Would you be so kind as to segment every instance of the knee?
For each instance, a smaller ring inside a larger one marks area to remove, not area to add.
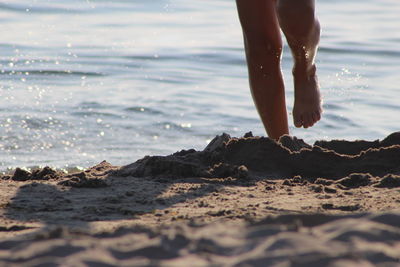
[[[280,60],[282,53],[283,47],[281,39],[275,40],[268,38],[265,34],[261,33],[253,32],[248,32],[244,34],[246,52],[249,56],[253,56],[270,57],[271,59],[275,59]]]

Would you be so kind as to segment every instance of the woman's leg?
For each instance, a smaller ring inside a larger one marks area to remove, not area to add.
[[[280,26],[285,35],[294,58],[294,64],[293,73],[295,89],[295,101],[293,111],[294,126],[307,128],[310,127],[320,119],[322,111],[320,93],[316,73],[316,67],[314,61],[320,36],[320,26],[315,14],[315,4],[314,0],[278,0],[277,7],[278,15]]]
[[[254,101],[267,133],[270,138],[277,139],[281,136],[288,133],[287,113],[286,108],[284,86],[280,65],[282,49],[282,41],[276,11],[276,0],[236,0],[240,21],[242,25],[249,75],[250,87]]]

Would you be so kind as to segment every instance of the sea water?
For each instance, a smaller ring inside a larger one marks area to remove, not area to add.
[[[0,170],[20,166],[50,166],[59,168],[88,167],[105,159],[115,165],[128,164],[146,155],[164,155],[183,149],[203,149],[215,135],[225,132],[238,137],[251,130],[256,135],[265,135],[249,91],[241,31],[234,0],[204,0],[200,1],[170,0],[2,0],[0,6]],[[296,129],[291,122],[290,133],[311,142],[320,139],[378,139],[400,129],[399,112],[400,88],[400,0],[362,0],[319,0],[316,5],[322,28],[322,37],[317,61],[325,112],[321,121],[311,129]],[[286,45],[281,65],[285,76],[288,111],[290,117],[293,101],[293,87],[291,77],[292,59]]]

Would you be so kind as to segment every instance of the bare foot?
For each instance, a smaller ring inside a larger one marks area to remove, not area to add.
[[[309,73],[311,74],[300,73],[295,71],[293,73],[294,77],[295,97],[293,112],[294,125],[299,128],[302,127],[307,128],[313,126],[316,122],[320,120],[322,112],[322,104],[317,76],[316,75],[316,69],[314,65]]]

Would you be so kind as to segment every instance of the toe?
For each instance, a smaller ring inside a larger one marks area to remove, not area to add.
[[[295,127],[299,128],[303,126],[303,121],[302,116],[294,116],[294,123]]]
[[[319,121],[321,118],[321,112],[317,111],[319,112],[314,113],[316,114],[317,121]]]
[[[309,117],[309,122],[308,127],[312,127],[315,123],[315,122],[314,118],[313,113],[310,113],[308,117]]]
[[[318,120],[318,117],[316,113],[314,112],[311,114],[312,118],[312,122],[313,126]]]
[[[310,116],[311,115],[305,114],[307,115],[303,115],[304,119],[303,127],[306,128],[310,127],[312,124],[312,120]]]

